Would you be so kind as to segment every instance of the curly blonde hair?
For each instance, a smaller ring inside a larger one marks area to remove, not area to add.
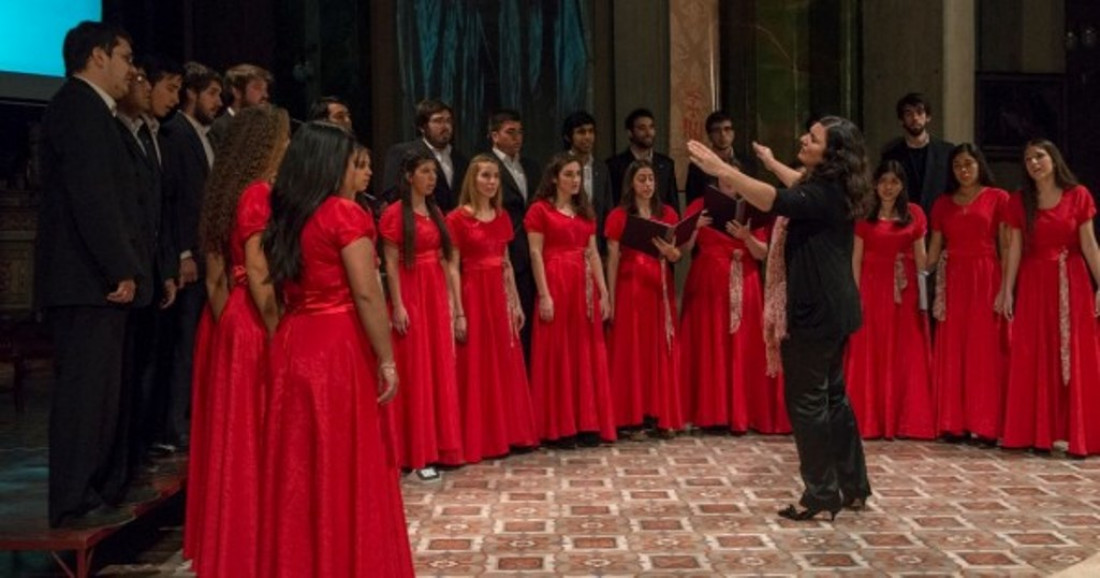
[[[200,246],[204,253],[227,254],[231,230],[235,223],[236,208],[242,192],[249,185],[257,180],[273,178],[289,138],[289,115],[284,109],[269,105],[259,105],[242,110],[233,119],[229,125],[227,137],[216,158],[204,190],[200,227]]]

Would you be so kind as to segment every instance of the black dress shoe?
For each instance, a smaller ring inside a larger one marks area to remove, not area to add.
[[[122,497],[121,504],[138,504],[152,501],[161,497],[161,494],[153,488],[148,486],[140,486],[136,485],[130,487]]]
[[[118,508],[106,505],[102,505],[83,514],[65,518],[56,527],[65,529],[82,530],[119,525],[136,519],[133,513],[123,508]]]
[[[814,519],[819,513],[827,511],[830,515],[830,521],[833,521],[841,508],[839,507],[827,510],[823,508],[808,508],[800,510],[793,505],[788,505],[788,507],[778,512],[778,516],[794,521],[809,521]]]

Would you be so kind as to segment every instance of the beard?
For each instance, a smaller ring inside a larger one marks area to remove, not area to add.
[[[921,136],[926,130],[926,126],[923,124],[915,125],[905,124],[904,127],[905,130],[910,136],[915,137]]]
[[[208,112],[196,106],[195,111],[195,119],[201,124],[205,126],[209,126],[213,124],[214,120],[215,120],[214,115],[209,114]]]

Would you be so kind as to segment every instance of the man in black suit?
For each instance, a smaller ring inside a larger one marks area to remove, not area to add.
[[[500,175],[502,203],[512,222],[515,237],[509,246],[509,255],[515,278],[521,306],[527,320],[533,320],[536,289],[531,267],[527,236],[523,224],[526,209],[535,193],[539,184],[540,169],[537,163],[521,154],[524,137],[522,119],[518,111],[503,109],[491,115],[488,128],[493,154],[500,164]],[[521,331],[521,341],[528,359],[530,351],[530,328],[533,323],[525,323]]]
[[[908,93],[896,103],[896,113],[905,135],[890,142],[882,149],[881,160],[894,160],[900,163],[906,172],[908,194],[911,202],[920,204],[926,214],[930,214],[933,203],[947,186],[948,172],[951,168],[948,163],[953,144],[934,137],[927,130],[932,118],[932,107],[920,93]]]
[[[115,451],[121,422],[126,326],[131,304],[141,305],[152,297],[149,267],[142,256],[145,233],[137,213],[136,185],[118,123],[114,117],[117,100],[126,95],[133,73],[131,40],[123,30],[103,23],[82,22],[66,34],[63,49],[67,80],[54,97],[42,117],[43,141],[40,153],[44,179],[35,267],[38,302],[50,318],[54,337],[56,374],[50,418],[49,525],[120,522],[126,514],[111,507],[120,503],[129,481],[125,454]]]
[[[705,127],[712,150],[723,160],[731,165],[743,169],[742,164],[736,156],[733,147],[736,133],[733,127],[731,116],[722,111],[714,111],[705,119]],[[702,197],[708,185],[717,186],[717,179],[707,174],[694,164],[690,162],[685,190],[686,203],[690,204],[696,199]]]
[[[242,63],[230,68],[225,72],[223,97],[228,96],[229,100],[225,105],[223,114],[212,123],[209,136],[216,153],[228,131],[228,124],[239,111],[249,107],[269,103],[269,90],[274,80],[272,74],[265,69],[252,64]]]
[[[395,145],[387,151],[382,189],[384,200],[389,203],[396,201],[398,180],[402,178],[401,169],[402,159],[411,151],[416,150],[431,154],[437,160],[437,181],[433,194],[438,205],[445,214],[457,206],[458,191],[468,165],[468,158],[452,146],[454,131],[453,111],[449,105],[437,100],[428,99],[417,104],[416,121],[416,129],[421,138]]]
[[[625,119],[624,126],[627,132],[630,146],[620,154],[611,157],[605,161],[610,172],[612,201],[614,206],[618,206],[623,190],[623,178],[630,164],[639,159],[649,160],[653,165],[657,188],[656,193],[662,201],[679,212],[679,192],[676,180],[674,161],[669,157],[655,151],[656,128],[653,113],[647,109],[639,108],[631,112]]]
[[[193,351],[196,330],[206,300],[205,289],[200,276],[203,255],[199,252],[198,227],[204,186],[214,159],[214,149],[207,135],[221,105],[222,79],[215,71],[199,63],[189,62],[184,67],[179,111],[162,125],[162,156],[164,198],[169,205],[174,244],[179,253],[179,291],[177,297],[170,382],[170,396],[166,437],[171,445],[186,447],[188,443],[189,422],[187,414],[190,403]]]
[[[576,156],[580,161],[582,166],[583,188],[592,203],[597,219],[597,242],[601,255],[606,255],[606,241],[603,234],[605,221],[612,208],[616,206],[611,192],[612,188],[609,169],[605,164],[594,156],[596,137],[596,121],[590,113],[582,110],[571,113],[563,122],[561,135],[564,148]]]
[[[307,116],[307,121],[323,120],[337,125],[342,127],[350,133],[354,134],[354,130],[351,113],[347,103],[337,96],[323,96],[312,103]]]
[[[138,65],[128,94],[119,101],[117,117],[123,129],[123,140],[140,183],[138,198],[148,237],[143,241],[144,258],[151,266],[153,296],[146,306],[132,308],[127,331],[133,390],[131,419],[129,423],[130,460],[131,468],[137,467],[146,458],[145,454],[163,431],[168,395],[168,383],[158,374],[159,348],[162,338],[162,312],[175,302],[179,260],[169,228],[162,192],[161,146],[158,142],[159,123],[154,116],[157,112],[164,116],[176,105],[183,68],[155,59],[149,59]],[[155,108],[153,95],[155,82],[158,88]],[[174,81],[175,91],[170,90]]]

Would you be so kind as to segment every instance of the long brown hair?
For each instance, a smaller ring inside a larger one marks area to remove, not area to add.
[[[482,165],[490,164],[498,167],[498,187],[497,194],[490,199],[490,206],[495,210],[500,211],[502,207],[502,190],[499,179],[500,174],[505,170],[495,158],[485,154],[479,154],[471,160],[462,182],[458,203],[459,207],[467,205],[475,206],[474,199],[480,194],[477,190],[477,176],[481,169]]]
[[[1038,188],[1027,169],[1026,153],[1029,148],[1040,148],[1050,156],[1052,163],[1054,182],[1060,189],[1065,190],[1078,185],[1079,181],[1069,168],[1058,148],[1052,141],[1045,139],[1035,139],[1028,142],[1023,149],[1024,161],[1024,178],[1021,190],[1021,198],[1025,210],[1026,224],[1026,230],[1030,231],[1033,227],[1038,209]]]
[[[556,200],[558,179],[561,172],[568,164],[575,163],[582,167],[580,159],[570,151],[557,153],[553,156],[543,172],[541,181],[532,201],[545,200],[553,206]],[[584,190],[583,179],[580,191],[571,197],[571,204],[576,214],[590,220],[595,219],[595,213],[588,192]]]
[[[225,143],[219,151],[205,186],[203,198],[199,231],[201,248],[204,253],[227,254],[231,231],[235,223],[236,208],[243,190],[258,179],[274,177],[289,137],[289,117],[285,109],[269,105],[260,105],[242,110],[230,122]]]
[[[656,176],[652,162],[645,159],[637,159],[628,166],[624,176],[620,205],[629,215],[639,215],[638,197],[633,185],[634,178],[641,170],[648,169]],[[654,193],[649,200],[650,218],[656,220],[660,220],[663,214],[663,204],[655,189]]]
[[[425,151],[413,150],[406,155],[402,162],[402,172],[398,183],[399,197],[401,203],[403,243],[401,250],[403,262],[406,268],[412,268],[414,263],[415,245],[415,222],[412,204],[412,190],[410,179],[417,169],[423,164],[436,162],[435,158]],[[425,197],[429,217],[437,227],[441,238],[441,243],[444,257],[449,260],[453,257],[453,247],[444,218],[433,193]]]

